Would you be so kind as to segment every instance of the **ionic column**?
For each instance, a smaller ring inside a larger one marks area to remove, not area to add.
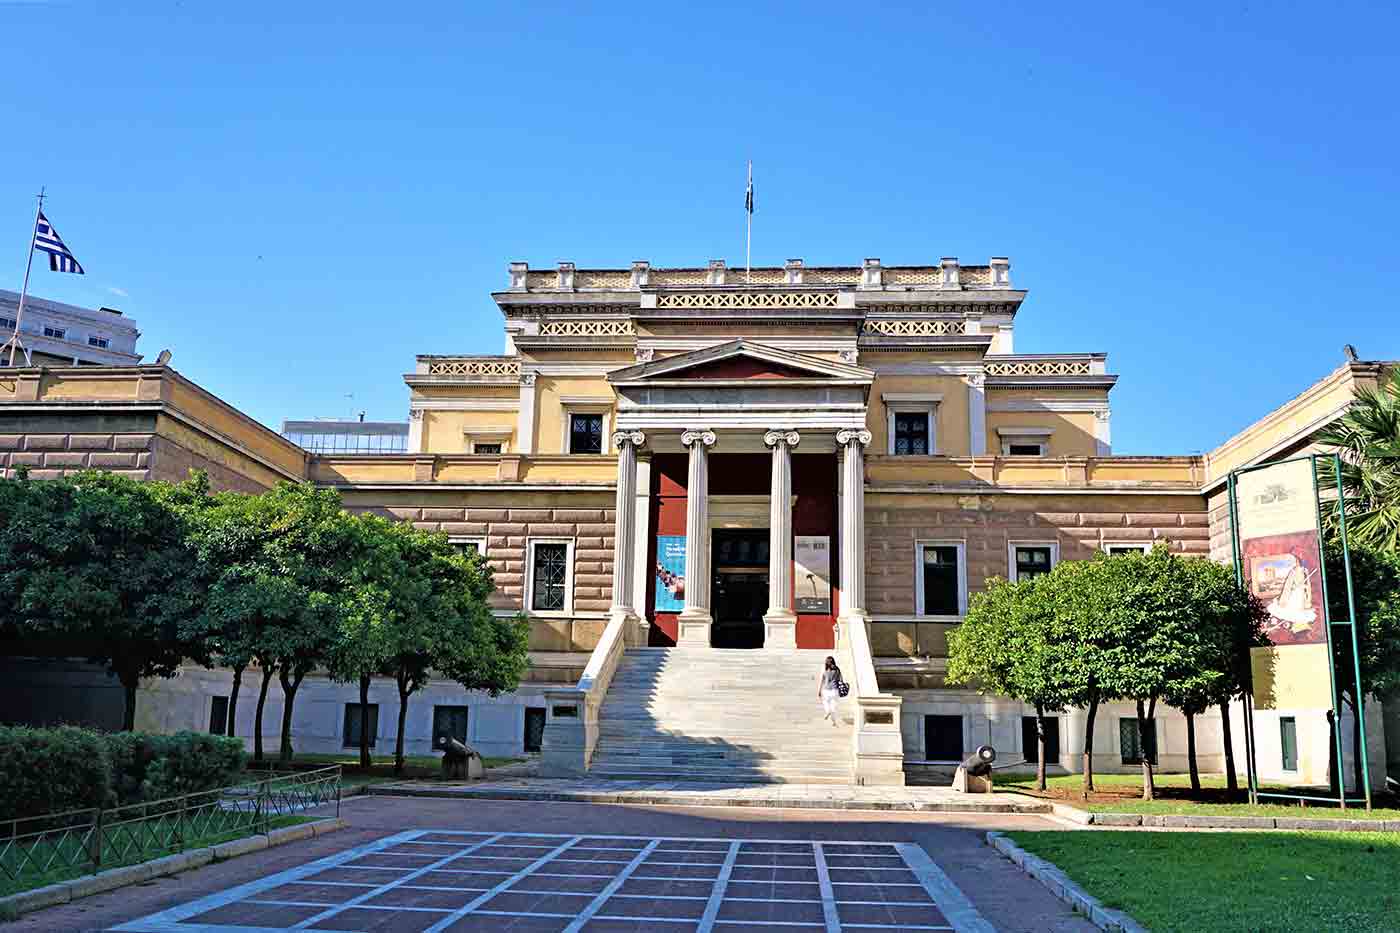
[[[710,540],[708,522],[708,448],[714,445],[717,436],[710,430],[697,429],[684,431],[680,442],[689,449],[689,463],[687,489],[686,554],[686,573],[683,611],[678,618],[678,644],[709,647],[712,618],[710,612]]]
[[[840,616],[844,619],[864,618],[867,614],[865,610],[864,510],[863,503],[863,449],[871,440],[872,434],[867,430],[839,430],[836,435],[837,444],[843,453],[841,476],[841,605]]]
[[[796,618],[792,603],[792,560],[793,532],[791,506],[792,492],[791,469],[791,449],[799,443],[800,437],[796,431],[769,431],[764,436],[764,443],[772,449],[772,472],[770,499],[770,537],[769,606],[764,616],[765,630],[764,648],[795,648],[795,632]]]
[[[645,435],[639,431],[619,431],[613,433],[611,440],[618,453],[614,553],[611,614],[636,617],[633,601],[635,567],[637,448],[645,442]]]

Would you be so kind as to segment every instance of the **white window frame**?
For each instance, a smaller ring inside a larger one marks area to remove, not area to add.
[[[609,439],[611,435],[612,405],[611,401],[582,401],[565,399],[563,406],[563,419],[561,445],[561,451],[565,454],[579,456],[592,454],[573,454],[570,448],[572,416],[577,415],[602,415],[602,441],[600,454],[605,455],[610,454]]]
[[[527,538],[526,551],[526,585],[523,596],[523,602],[529,615],[543,617],[565,617],[573,615],[575,568],[575,539],[556,537]],[[533,607],[534,578],[536,570],[535,550],[539,544],[566,544],[566,574],[564,588],[564,607],[559,610],[538,610]]]
[[[1050,549],[1050,567],[1051,571],[1059,562],[1059,543],[1055,540],[1010,540],[1008,544],[1008,571],[1007,580],[1017,582],[1017,573],[1015,555],[1016,547],[1045,547]]]
[[[1150,553],[1153,546],[1151,542],[1135,541],[1103,541],[1101,549],[1106,554],[1111,554],[1111,548],[1130,549],[1136,550],[1144,554]]]
[[[484,558],[487,556],[487,538],[484,536],[464,536],[454,535],[449,537],[449,543],[455,546],[467,544],[475,544],[478,550],[478,554]]]
[[[42,336],[48,339],[63,340],[67,340],[68,329],[65,327],[57,327],[50,325],[43,325]]]
[[[960,619],[966,615],[968,603],[968,583],[965,539],[918,539],[914,545],[915,615],[922,619]],[[926,547],[956,547],[958,556],[958,613],[954,616],[943,614],[929,614],[924,611],[925,602],[923,566],[923,552]]]
[[[490,429],[469,429],[464,432],[464,438],[467,451],[472,454],[477,454],[476,448],[479,443],[500,444],[501,448],[500,454],[505,454],[509,452],[509,441],[513,429],[508,428]],[[481,453],[485,456],[494,454]]]
[[[942,400],[942,393],[882,393],[881,398],[886,408],[887,424],[887,454],[895,456],[895,423],[897,414],[926,414],[928,427],[928,456],[938,455],[937,409]]]
[[[1044,439],[1033,439],[1014,437],[1003,437],[1001,443],[1001,451],[1003,456],[1015,456],[1044,457],[1048,455],[1048,442]],[[1037,454],[1013,454],[1011,448],[1013,444],[1019,446],[1029,446],[1033,445],[1037,447]]]

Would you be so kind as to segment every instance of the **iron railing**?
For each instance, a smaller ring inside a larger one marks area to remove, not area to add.
[[[0,880],[6,888],[27,882],[71,878],[253,834],[266,834],[289,817],[333,803],[339,817],[341,794],[341,766],[335,765],[305,772],[248,772],[240,783],[222,788],[111,808],[90,808],[0,822]]]

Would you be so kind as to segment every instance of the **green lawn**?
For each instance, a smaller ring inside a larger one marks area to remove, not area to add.
[[[1094,780],[1096,787],[1102,789],[1112,788],[1117,789],[1126,788],[1141,789],[1142,778],[1140,773],[1126,774],[1119,773],[1103,774],[1095,773]],[[1036,788],[1035,774],[1012,774],[1004,773],[994,773],[994,784],[999,788],[1032,791]],[[1077,774],[1051,776],[1047,777],[1047,789],[1052,790],[1060,789],[1078,792],[1082,786],[1082,776]],[[1167,773],[1155,775],[1155,787],[1190,788],[1190,779],[1188,774]],[[1227,787],[1225,776],[1221,774],[1201,774],[1200,779],[1203,788],[1222,789]],[[1243,788],[1245,782],[1241,778],[1240,784]]]
[[[13,848],[7,848],[2,856],[4,863],[0,868],[0,897],[60,882],[73,880],[92,874],[89,866],[55,868],[41,873],[26,870],[31,863],[26,863]],[[217,845],[260,833],[262,826],[256,828],[246,827],[186,839],[183,847],[149,847],[131,853],[125,857],[111,856],[104,858],[102,869],[116,868],[152,860],[183,851]],[[271,818],[268,829],[277,829],[313,821],[322,817],[295,814]],[[42,862],[47,860],[46,851],[31,849],[26,850],[35,858]],[[78,857],[75,852],[68,851],[66,860],[73,861]],[[45,842],[38,845],[53,847],[50,843]],[[113,847],[109,842],[107,848],[112,851]]]
[[[1400,930],[1400,833],[1317,833],[1307,832],[1193,833],[1113,831],[1008,832],[1015,844],[1054,863],[1107,906],[1125,911],[1156,933],[1174,933],[1328,931],[1363,933]]]

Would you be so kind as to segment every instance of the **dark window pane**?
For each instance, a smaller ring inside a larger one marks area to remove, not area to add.
[[[960,761],[963,757],[963,717],[959,715],[925,715],[925,747],[926,761]]]
[[[228,719],[229,697],[223,696],[216,696],[211,698],[211,707],[209,733],[215,735],[230,735]]]
[[[1038,757],[1038,747],[1036,727],[1036,720],[1034,716],[1022,717],[1022,739],[1023,757],[1025,761],[1035,763]],[[1059,758],[1059,719],[1055,717],[1045,717],[1046,745],[1046,762],[1050,765],[1058,764]]]
[[[1052,549],[1047,546],[1018,546],[1014,548],[1015,562],[1015,576],[1017,580],[1023,580],[1048,573],[1052,568]]]
[[[925,455],[929,453],[929,439],[928,435],[929,419],[926,413],[895,413],[895,455]]]
[[[1008,450],[1009,455],[1022,456],[1040,456],[1042,453],[1042,448],[1040,444],[1016,444],[1014,443],[1009,445]]]
[[[532,601],[531,608],[537,610],[561,610],[565,608],[565,588],[567,573],[567,545],[560,543],[543,543],[535,545]]]
[[[445,737],[454,738],[466,744],[469,713],[469,706],[448,706],[436,705],[434,711],[432,741],[434,749],[443,747]]]
[[[476,454],[498,454],[502,453],[502,444],[498,443],[477,443],[473,445],[473,449]]]
[[[361,740],[361,729],[367,726],[362,721],[362,708],[359,702],[345,704],[343,746],[349,748],[358,748]],[[369,738],[369,747],[374,749],[377,731],[378,704],[368,704],[367,727]]]
[[[603,447],[602,430],[603,414],[575,414],[570,416],[570,453],[601,454]]]
[[[1298,767],[1297,760],[1297,734],[1295,717],[1280,717],[1280,729],[1282,769],[1286,771],[1296,771]]]
[[[923,615],[956,615],[960,613],[958,551],[956,546],[924,546],[921,557],[924,600]]]
[[[1155,744],[1155,735],[1149,735],[1144,743],[1137,718],[1119,720],[1120,740],[1120,756],[1123,764],[1142,764],[1144,752],[1147,754],[1150,762],[1155,765],[1157,760]]]
[[[540,752],[542,748],[542,741],[546,718],[546,710],[542,708],[526,708],[525,713],[524,736],[524,751],[529,752]]]

